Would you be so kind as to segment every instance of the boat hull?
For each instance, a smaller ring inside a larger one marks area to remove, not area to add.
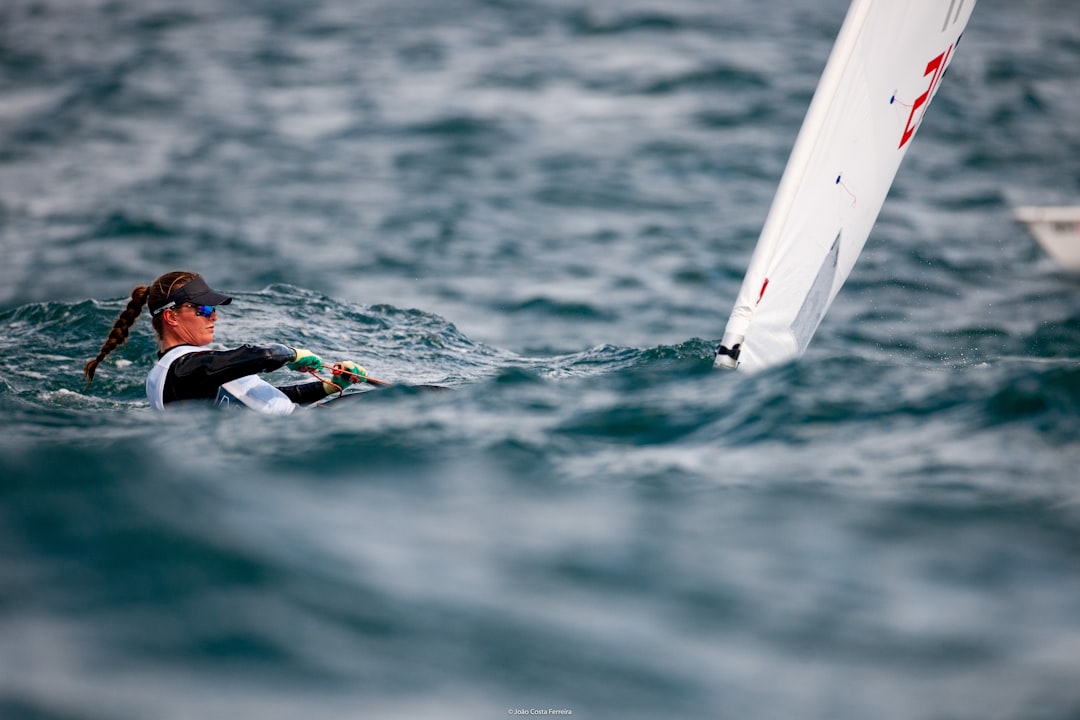
[[[1030,233],[1049,256],[1062,267],[1073,272],[1080,272],[1080,206],[1067,206],[1047,207],[1028,206],[1017,208],[1014,213],[1014,217],[1027,228]]]

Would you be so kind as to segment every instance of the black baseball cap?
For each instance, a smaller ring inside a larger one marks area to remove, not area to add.
[[[191,303],[197,305],[226,305],[231,303],[232,297],[213,290],[201,276],[196,276],[184,285],[171,291],[166,297],[156,302],[148,303],[151,315],[156,315],[167,309],[180,306],[184,303]]]

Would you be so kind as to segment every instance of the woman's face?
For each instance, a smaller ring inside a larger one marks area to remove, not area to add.
[[[176,324],[170,323],[177,339],[183,343],[198,346],[208,345],[213,341],[216,318],[216,309],[212,306],[196,306],[190,303],[184,303],[177,308],[169,310]]]

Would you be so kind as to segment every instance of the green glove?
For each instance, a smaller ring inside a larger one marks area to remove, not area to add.
[[[324,364],[321,358],[305,348],[293,348],[294,355],[292,361],[287,364],[288,369],[300,372],[316,372],[320,371],[324,368]]]
[[[335,362],[331,367],[332,379],[323,383],[323,388],[327,395],[339,394],[352,384],[364,382],[367,374],[364,368],[351,361]]]
[[[339,362],[333,364],[331,368],[334,382],[342,387],[347,387],[348,385],[365,382],[367,378],[367,373],[366,369],[354,362],[346,360]]]

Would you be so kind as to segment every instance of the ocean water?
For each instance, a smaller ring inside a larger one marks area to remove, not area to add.
[[[753,376],[713,371],[712,355],[804,112],[847,6],[843,0],[358,0],[137,0],[9,0],[0,5],[0,717],[5,720],[466,719],[499,717],[1011,720],[1080,718],[1080,280],[1054,266],[1010,215],[1021,204],[1076,204],[1080,187],[1080,9],[1073,0],[982,0],[855,271],[802,360]],[[86,389],[80,378],[132,288],[174,268],[196,270],[237,299],[219,313],[218,341],[301,344],[330,359],[352,358],[395,386],[281,419],[195,407],[155,416],[146,407],[142,381],[157,352],[146,315]]]

